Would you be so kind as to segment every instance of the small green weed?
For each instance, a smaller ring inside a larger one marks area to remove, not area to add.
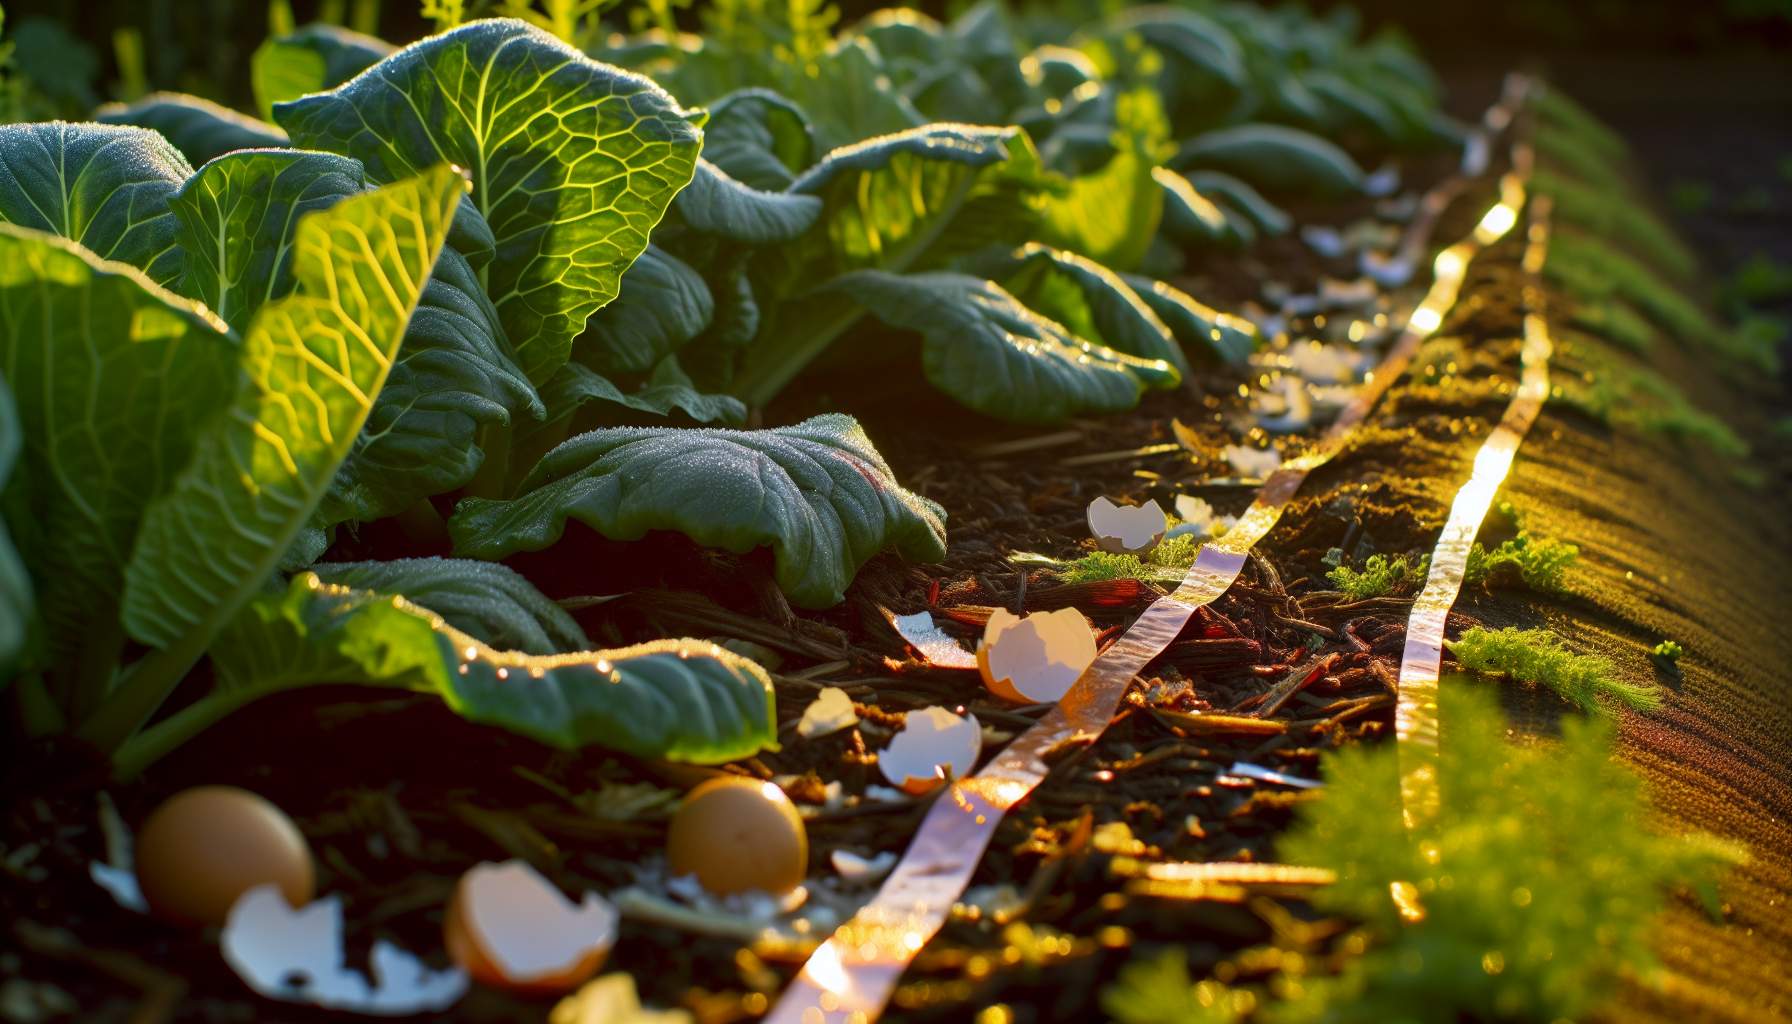
[[[1387,596],[1399,591],[1413,589],[1423,582],[1429,569],[1429,555],[1420,555],[1415,562],[1405,555],[1392,557],[1377,554],[1368,557],[1360,570],[1341,564],[1327,573],[1327,578],[1343,594],[1346,601],[1352,602]]]

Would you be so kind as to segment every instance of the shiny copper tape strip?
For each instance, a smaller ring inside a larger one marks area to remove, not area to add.
[[[1442,251],[1435,260],[1436,279],[1379,366],[1366,379],[1351,402],[1310,450],[1285,462],[1265,481],[1248,511],[1219,540],[1205,546],[1175,592],[1154,602],[1083,674],[1061,701],[975,775],[955,782],[931,806],[906,852],[873,900],[818,947],[766,1018],[767,1024],[868,1024],[881,1013],[905,968],[943,925],[1007,811],[1031,792],[1048,774],[1048,754],[1072,742],[1092,741],[1105,730],[1132,679],[1173,642],[1196,611],[1224,594],[1242,569],[1251,549],[1274,525],[1309,473],[1333,458],[1455,303],[1470,257],[1508,231],[1516,219],[1511,176],[1502,183],[1502,198],[1468,238]],[[1411,230],[1429,232],[1461,182],[1442,183],[1444,198],[1424,205]],[[1503,125],[1523,96],[1512,80],[1486,125]]]
[[[1548,245],[1550,201],[1546,195],[1531,199],[1527,246],[1523,257],[1525,314],[1520,383],[1501,419],[1477,452],[1471,477],[1457,492],[1446,523],[1431,556],[1428,577],[1410,612],[1399,675],[1396,714],[1396,735],[1404,817],[1409,828],[1433,819],[1439,807],[1438,763],[1439,739],[1437,696],[1445,626],[1449,611],[1459,596],[1472,543],[1529,430],[1547,399],[1550,387],[1549,361],[1553,352],[1539,280]],[[1514,150],[1514,174],[1528,172],[1531,151],[1522,145]]]

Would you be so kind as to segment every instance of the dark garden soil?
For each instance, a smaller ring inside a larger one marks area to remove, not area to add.
[[[1096,1020],[1098,992],[1128,956],[1174,940],[1222,979],[1261,977],[1279,964],[1238,951],[1270,941],[1309,957],[1331,956],[1345,923],[1317,917],[1294,892],[1154,896],[1124,876],[1124,856],[1268,861],[1303,792],[1227,774],[1237,760],[1311,778],[1321,749],[1388,733],[1407,599],[1342,604],[1324,589],[1322,556],[1428,549],[1481,439],[1510,396],[1517,354],[1519,243],[1508,238],[1475,262],[1457,309],[1342,457],[1314,475],[1238,582],[1156,663],[1098,744],[1063,752],[1043,786],[1003,824],[973,884],[1012,884],[1019,897],[999,918],[956,918],[915,962],[888,1019],[956,1021],[1001,1002],[1021,1021]],[[524,857],[568,891],[615,889],[664,847],[664,803],[623,821],[590,814],[584,795],[625,782],[682,789],[710,770],[560,752],[461,721],[429,698],[346,690],[294,694],[249,708],[127,785],[107,785],[96,762],[70,747],[9,751],[0,882],[0,1010],[37,1002],[83,1021],[297,1021],[327,1016],[252,998],[220,958],[214,935],[178,931],[120,909],[86,877],[88,862],[105,856],[100,793],[132,824],[169,793],[195,783],[236,783],[263,793],[291,814],[314,846],[323,892],[343,895],[353,963],[380,937],[441,963],[441,909],[457,876],[477,861]],[[776,677],[782,748],[733,769],[801,778],[790,795],[811,807],[812,875],[827,873],[829,852],[901,850],[925,808],[916,801],[825,808],[829,781],[853,795],[880,781],[873,757],[902,711],[931,704],[965,705],[1004,743],[1044,710],[999,705],[970,674],[916,665],[882,615],[931,608],[947,630],[972,641],[990,609],[1080,608],[1111,638],[1156,594],[1131,580],[1068,587],[1009,561],[1016,551],[1068,557],[1084,550],[1084,508],[1095,495],[1166,501],[1200,479],[1230,475],[1211,453],[1249,434],[1236,380],[1220,374],[1178,393],[1153,395],[1136,413],[1049,430],[990,427],[914,389],[891,387],[872,403],[857,389],[851,405],[907,485],[948,508],[952,553],[941,566],[874,560],[836,610],[793,613],[770,583],[768,563],[701,552],[670,536],[619,546],[576,527],[554,551],[514,563],[553,597],[626,595],[578,613],[595,641],[620,644],[673,632],[757,643]],[[1754,859],[1730,877],[1725,923],[1678,904],[1665,924],[1661,952],[1674,980],[1663,993],[1631,990],[1619,1018],[1755,1020],[1792,1006],[1784,894],[1792,890],[1792,702],[1783,668],[1792,654],[1785,489],[1749,489],[1707,455],[1546,407],[1505,491],[1538,531],[1582,546],[1573,598],[1500,590],[1465,594],[1451,623],[1549,624],[1577,646],[1601,649],[1639,678],[1653,672],[1646,650],[1666,637],[1686,646],[1666,713],[1626,727],[1625,752],[1650,776],[1671,827],[1706,829],[1747,844]],[[709,1023],[752,1018],[769,1004],[799,965],[802,953],[626,921],[610,965],[633,973],[646,1001],[688,1007]],[[1324,269],[1292,244],[1191,267],[1190,291],[1224,308],[1250,299],[1263,276],[1307,284]],[[1768,384],[1718,380],[1697,354],[1658,346],[1659,368],[1752,436],[1763,436]],[[809,741],[794,736],[795,721],[823,685],[841,685],[860,703],[861,729]],[[458,1021],[542,1020],[550,1005],[476,988],[452,1013]],[[1462,236],[1492,194],[1484,182],[1455,204],[1434,238]],[[1544,700],[1511,696],[1524,727],[1547,732],[1553,711]],[[1248,487],[1197,489],[1224,514],[1242,510]],[[1208,455],[1178,445],[1178,421]],[[772,409],[776,423],[817,410]]]

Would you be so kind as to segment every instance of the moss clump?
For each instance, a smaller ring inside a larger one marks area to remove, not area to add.
[[[1490,550],[1478,543],[1472,546],[1465,566],[1464,585],[1508,585],[1514,580],[1535,591],[1546,593],[1562,593],[1566,591],[1566,570],[1578,560],[1579,548],[1573,544],[1536,538],[1527,531],[1521,530],[1518,535]]]
[[[1654,328],[1632,307],[1616,299],[1608,299],[1603,301],[1581,301],[1576,303],[1569,317],[1570,322],[1609,342],[1635,353],[1646,353],[1652,346],[1656,336]]]
[[[1618,298],[1638,308],[1656,324],[1678,339],[1709,349],[1741,365],[1767,371],[1777,371],[1777,353],[1754,332],[1733,330],[1720,326],[1680,290],[1637,259],[1587,235],[1558,231],[1552,238],[1544,273],[1583,301],[1598,303]]]
[[[1381,597],[1415,588],[1423,582],[1429,569],[1429,555],[1421,555],[1414,561],[1403,555],[1390,558],[1384,555],[1371,555],[1359,570],[1341,564],[1327,573],[1327,579],[1351,602]]]
[[[1750,451],[1748,444],[1723,421],[1694,405],[1679,388],[1655,371],[1581,353],[1588,368],[1581,377],[1564,379],[1553,397],[1599,421],[1623,428],[1702,447],[1727,459],[1743,459]]]
[[[1129,964],[1103,996],[1103,1006],[1120,1024],[1238,1024],[1368,1024],[1386,1021],[1523,1020],[1582,1019],[1597,1012],[1625,975],[1653,978],[1655,921],[1671,889],[1691,888],[1716,907],[1715,879],[1723,866],[1744,859],[1740,849],[1709,836],[1664,837],[1645,827],[1648,810],[1640,779],[1612,754],[1612,725],[1599,719],[1570,719],[1559,742],[1514,747],[1506,742],[1507,723],[1485,687],[1446,682],[1439,694],[1442,734],[1437,773],[1442,799],[1437,816],[1409,830],[1402,819],[1398,758],[1393,744],[1352,746],[1322,756],[1323,797],[1299,806],[1297,823],[1277,847],[1280,861],[1334,870],[1338,881],[1313,893],[1314,906],[1363,923],[1342,945],[1354,954],[1339,973],[1320,975],[1328,958],[1257,948],[1239,959],[1282,965],[1270,989],[1192,981],[1181,950]],[[1389,895],[1397,886],[1423,918],[1405,921]]]
[[[1648,261],[1674,277],[1688,279],[1697,272],[1696,260],[1683,243],[1643,205],[1628,195],[1602,190],[1546,170],[1538,170],[1531,179],[1534,190],[1553,197],[1557,217],[1642,254]]]
[[[1138,556],[1097,551],[1086,554],[1064,566],[1059,572],[1060,578],[1067,583],[1085,583],[1124,579],[1151,580],[1161,575],[1148,567]]]
[[[1166,539],[1150,552],[1147,559],[1151,564],[1167,568],[1186,569],[1193,565],[1202,546],[1202,541],[1192,534],[1185,534]]]
[[[1212,980],[1195,983],[1189,975],[1186,958],[1179,949],[1170,949],[1151,959],[1135,958],[1122,967],[1115,983],[1104,989],[1101,995],[1101,1007],[1115,1024],[1237,1024],[1256,1004],[1255,994],[1248,989],[1232,988]]]
[[[1655,918],[1669,889],[1691,885],[1715,903],[1714,878],[1720,865],[1740,859],[1739,851],[1711,837],[1668,838],[1647,830],[1644,791],[1636,775],[1611,755],[1612,726],[1600,720],[1569,720],[1560,743],[1514,747],[1505,742],[1506,722],[1485,688],[1446,684],[1441,693],[1442,739],[1438,769],[1442,803],[1436,819],[1410,831],[1403,824],[1399,803],[1399,770],[1393,746],[1348,748],[1324,757],[1325,799],[1303,806],[1296,827],[1278,846],[1282,860],[1335,869],[1339,882],[1314,894],[1315,905],[1365,921],[1372,946],[1339,977],[1293,986],[1294,1004],[1269,1018],[1289,1021],[1500,1020],[1582,1019],[1609,997],[1623,973],[1650,976]],[[1423,907],[1424,920],[1405,924],[1389,896],[1397,882]]]
[[[1599,699],[1604,696],[1634,710],[1655,711],[1662,705],[1661,689],[1653,684],[1635,684],[1620,678],[1614,664],[1603,656],[1575,654],[1556,636],[1546,630],[1509,628],[1497,630],[1474,627],[1446,646],[1465,670],[1481,674],[1504,675],[1526,684],[1547,688],[1588,714],[1609,715],[1608,706]]]
[[[1191,533],[1165,539],[1144,556],[1097,551],[1088,553],[1059,569],[1059,576],[1065,583],[1083,583],[1122,579],[1135,579],[1143,581],[1163,581],[1167,574],[1164,570],[1186,570],[1194,563],[1202,546],[1201,540]],[[1171,518],[1170,525],[1177,525],[1177,521]]]
[[[1617,133],[1578,103],[1552,86],[1530,97],[1530,107],[1543,124],[1579,140],[1583,149],[1592,151],[1608,163],[1619,163],[1628,158],[1628,147]]]

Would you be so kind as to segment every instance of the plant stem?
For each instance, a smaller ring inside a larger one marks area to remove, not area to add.
[[[507,497],[507,483],[509,472],[512,437],[512,429],[509,425],[489,424],[480,429],[477,443],[484,453],[484,459],[475,475],[465,488],[465,492],[468,496],[496,499]]]
[[[38,673],[31,673],[16,680],[13,685],[13,697],[20,727],[25,736],[33,738],[60,733],[66,729],[66,717],[51,698],[42,675]]]
[[[445,522],[435,508],[427,498],[419,498],[395,517],[400,528],[409,540],[436,549],[446,548],[449,544],[449,537]]]
[[[761,331],[769,338],[779,338],[782,343],[774,345],[757,345],[750,348],[742,366],[729,389],[752,409],[763,408],[832,343],[863,315],[863,309],[848,301],[818,298],[814,301],[820,313],[802,318],[804,322],[815,322],[814,326],[787,333],[775,329],[769,332]]]
[[[125,742],[113,755],[114,778],[120,781],[132,780],[150,765],[238,708],[242,702],[223,699],[213,694],[171,715]]]
[[[65,696],[66,705],[63,709],[69,719],[79,721],[91,714],[104,703],[113,685],[124,646],[125,634],[118,610],[115,606],[96,615],[92,630],[82,638],[80,649],[72,656],[73,668],[70,690]]]
[[[213,635],[213,629],[194,629],[186,632],[174,646],[153,651],[124,670],[111,697],[80,725],[76,734],[107,752],[116,751],[150,718],[203,655]]]

